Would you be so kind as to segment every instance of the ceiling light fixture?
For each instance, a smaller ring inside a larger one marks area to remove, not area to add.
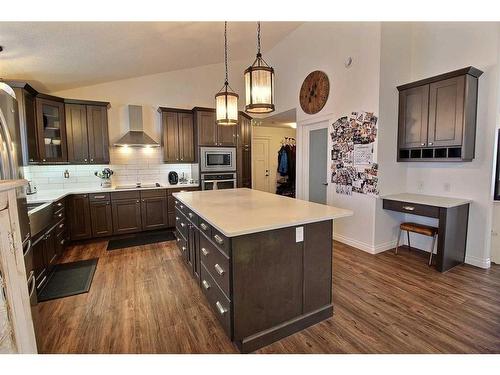
[[[229,85],[228,80],[228,63],[227,32],[227,20],[224,25],[224,41],[225,63],[225,81],[224,85],[219,92],[215,95],[216,105],[216,124],[221,125],[232,126],[238,123],[238,96]]]
[[[251,113],[269,113],[275,111],[274,96],[274,91],[275,87],[274,78],[274,69],[268,65],[262,57],[261,52],[260,29],[260,22],[257,22],[257,54],[254,63],[248,68],[244,72],[246,92],[246,102],[245,111]]]

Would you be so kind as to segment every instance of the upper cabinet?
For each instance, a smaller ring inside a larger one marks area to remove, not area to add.
[[[71,101],[75,103],[65,103],[66,122],[68,161],[75,164],[105,164],[109,163],[109,142],[107,116],[107,103],[103,103],[99,105],[93,104],[83,104],[76,101]]]
[[[33,158],[45,163],[62,162],[67,162],[66,130],[65,119],[64,102],[58,100],[42,97],[36,97],[36,105],[37,121],[36,121],[38,145],[38,154]]]
[[[163,145],[164,161],[168,163],[193,163],[196,159],[195,135],[192,111],[186,110],[160,107],[162,126],[162,141]]]
[[[239,117],[239,123],[237,127],[237,187],[242,187],[251,188],[252,186],[251,154],[251,136],[252,138],[251,118],[243,112],[240,112]]]
[[[232,147],[236,146],[237,139],[237,126],[229,126],[217,125],[215,118],[215,109],[196,107],[193,110],[197,129],[198,143],[199,146],[219,146]]]
[[[398,142],[398,161],[470,161],[474,158],[476,125],[478,79],[483,72],[473,67],[470,67],[407,84],[398,87],[399,93]]]

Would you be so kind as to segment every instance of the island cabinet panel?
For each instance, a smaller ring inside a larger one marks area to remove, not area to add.
[[[290,227],[277,230],[267,231],[234,238],[232,255],[233,275],[234,340],[241,340],[294,318],[302,314],[303,287],[303,270],[302,266],[303,250],[303,242],[295,243],[295,227]]]
[[[69,202],[69,218],[70,236],[71,240],[78,240],[87,239],[92,236],[92,231],[90,209],[88,194],[75,194],[70,197]]]

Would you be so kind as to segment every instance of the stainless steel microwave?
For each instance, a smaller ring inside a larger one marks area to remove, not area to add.
[[[200,147],[200,168],[201,172],[215,172],[236,171],[236,147]]]

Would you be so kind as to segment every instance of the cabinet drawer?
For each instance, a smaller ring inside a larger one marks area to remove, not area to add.
[[[196,226],[198,226],[198,215],[196,215],[193,211],[188,208],[187,211],[186,216],[190,222]]]
[[[202,290],[215,313],[224,330],[229,337],[231,337],[231,305],[230,301],[219,288],[214,280],[206,269],[204,265],[201,265],[201,274],[200,272],[201,286]]]
[[[229,259],[214,245],[203,235],[200,235],[200,258],[201,262],[227,296],[229,296]]]
[[[185,217],[177,207],[176,212],[176,229],[182,234],[184,238],[187,238],[188,225],[188,221],[186,217]]]
[[[384,199],[383,202],[383,208],[385,209],[407,213],[422,216],[437,218],[439,217],[439,208],[434,206],[430,206],[419,204],[415,204],[406,202],[396,201]]]
[[[89,200],[92,201],[109,201],[110,199],[110,193],[92,193],[90,194],[89,195]]]
[[[112,200],[129,199],[139,199],[140,197],[140,192],[138,191],[123,191],[119,192],[115,192],[111,193],[111,198]]]
[[[65,218],[65,211],[64,207],[54,212],[53,217],[56,220],[54,221],[59,221]]]
[[[176,199],[175,207],[181,211],[182,213],[187,214],[188,210],[188,209],[181,201],[177,200]]]
[[[66,229],[66,224],[64,219],[61,219],[56,225],[56,233],[59,237],[60,234],[64,234]]]
[[[176,240],[177,246],[183,258],[187,258],[187,252],[188,250],[187,241],[183,236],[181,232],[177,231],[176,232]]]
[[[221,232],[212,227],[211,232],[211,238],[214,243],[224,252],[228,255],[230,255],[230,239],[222,234]]]
[[[65,207],[65,198],[63,198],[53,203],[54,211],[56,211],[60,209]]]
[[[149,190],[144,190],[140,191],[141,198],[145,198],[162,197],[166,197],[166,189],[153,189]]]
[[[198,227],[199,227],[201,232],[205,234],[207,237],[211,238],[212,231],[212,227],[201,217],[199,217],[198,220]]]

